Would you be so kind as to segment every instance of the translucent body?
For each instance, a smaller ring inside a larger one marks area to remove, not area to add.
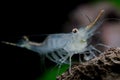
[[[93,34],[93,32],[98,28],[94,28],[90,30],[88,30],[85,28],[79,28],[77,32],[73,32],[69,33],[53,34],[50,35],[41,43],[32,42],[27,39],[25,39],[21,42],[15,45],[21,47],[26,48],[33,51],[46,56],[51,60],[54,62],[56,62],[58,64],[66,63],[69,64],[71,62],[71,57],[75,54],[83,54],[83,52],[88,51],[89,48],[87,47],[89,47],[87,41]],[[94,57],[94,55],[92,54],[90,55],[85,56],[87,55],[85,55],[84,59],[87,60],[88,60]],[[8,44],[10,44],[9,42]],[[68,59],[69,57],[70,59]]]
[[[43,43],[42,42],[39,46],[33,45],[29,45],[31,46],[31,50],[34,50],[34,48],[36,52],[42,53],[46,53],[46,54],[50,52],[52,52],[59,49],[63,49],[67,52],[69,53],[69,52],[73,53],[74,52],[81,52],[87,45],[86,39],[88,39],[84,36],[88,36],[84,33],[86,32],[81,31],[76,33],[71,33],[63,34],[65,33],[61,34],[53,34],[48,36]]]
[[[70,68],[71,66],[71,57],[75,54],[83,54],[85,60],[89,60],[93,58],[94,57],[95,57],[94,51],[93,53],[92,50],[97,50],[95,51],[101,52],[95,48],[91,45],[88,45],[88,39],[92,37],[90,36],[93,36],[95,31],[96,31],[96,29],[101,25],[97,25],[93,27],[93,26],[96,22],[103,12],[103,10],[101,10],[101,11],[98,15],[96,19],[86,27],[83,27],[79,29],[72,29],[74,30],[70,33],[53,34],[49,35],[42,43],[38,43],[29,41],[30,40],[26,37],[23,37],[26,39],[21,42],[16,44],[7,42],[4,42],[4,43],[16,46],[23,47],[36,52],[40,54],[44,55],[54,62],[57,62],[55,63],[60,64],[65,63],[70,64]],[[87,55],[85,51],[89,51],[89,55]]]

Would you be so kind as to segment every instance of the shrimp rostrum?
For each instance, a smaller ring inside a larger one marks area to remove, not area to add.
[[[101,10],[98,15],[93,22],[92,22],[86,27],[82,27],[78,29],[76,28],[73,29],[72,32],[68,33],[52,34],[47,37],[42,43],[38,43],[30,41],[26,36],[24,36],[24,40],[20,43],[17,44],[3,41],[3,43],[9,44],[12,45],[21,47],[26,48],[30,50],[34,51],[40,54],[44,55],[54,62],[56,62],[58,64],[67,63],[67,64],[69,63],[71,67],[71,57],[75,54],[82,54],[84,55],[84,59],[86,60],[90,60],[91,58],[95,57],[94,51],[93,53],[91,49],[93,49],[99,51],[96,48],[91,45],[88,46],[88,44],[87,40],[93,36],[94,34],[94,33],[98,27],[99,26],[95,26],[96,23],[101,16],[103,14],[104,10]],[[87,55],[83,52],[88,51],[90,52],[90,55]]]

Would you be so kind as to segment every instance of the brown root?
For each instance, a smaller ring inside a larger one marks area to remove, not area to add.
[[[63,74],[57,77],[57,80],[120,80],[120,48],[110,48],[110,49],[106,51],[98,57],[95,58],[87,62],[81,64],[73,65],[71,69],[71,71],[72,75],[69,74],[69,71],[64,72]]]

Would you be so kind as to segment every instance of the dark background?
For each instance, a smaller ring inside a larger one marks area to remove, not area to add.
[[[58,33],[62,32],[62,26],[68,19],[68,14],[78,6],[78,5],[90,2],[90,0],[75,0],[69,1],[69,0],[65,2],[65,1],[58,0],[54,1],[44,0],[45,1],[34,2],[30,1],[26,2],[22,1],[12,2],[11,1],[7,2],[8,1],[4,2],[3,3],[1,11],[1,23],[0,36],[0,40],[3,41],[15,42],[20,39],[23,35],[34,35],[45,34]],[[12,46],[0,43],[1,44],[0,48],[1,60],[3,64],[1,64],[2,68],[1,69],[3,76],[4,76],[2,80],[6,79],[7,78],[13,80],[13,79],[18,80],[33,80],[42,74],[40,67],[41,67],[40,62],[40,56],[36,53],[33,52],[25,49]]]

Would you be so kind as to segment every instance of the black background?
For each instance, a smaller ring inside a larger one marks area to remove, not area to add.
[[[12,1],[6,2],[8,1],[4,2],[3,3],[1,11],[1,21],[0,36],[0,40],[3,41],[3,40],[6,41],[15,42],[19,39],[24,35],[48,34],[55,33],[60,33],[62,30],[62,26],[68,19],[68,14],[78,6],[78,5],[90,2],[90,0],[79,0],[63,1],[59,0],[53,1],[49,0],[45,0],[43,1],[36,2],[28,1],[24,1],[10,2]],[[41,65],[39,64],[40,62],[40,57],[38,54],[28,50],[12,46],[0,43],[1,44],[0,48],[1,60],[1,68],[2,72],[0,73],[4,75],[3,80],[7,78],[13,80],[13,79],[18,80],[36,80],[34,79],[41,75],[41,71],[40,69]]]

